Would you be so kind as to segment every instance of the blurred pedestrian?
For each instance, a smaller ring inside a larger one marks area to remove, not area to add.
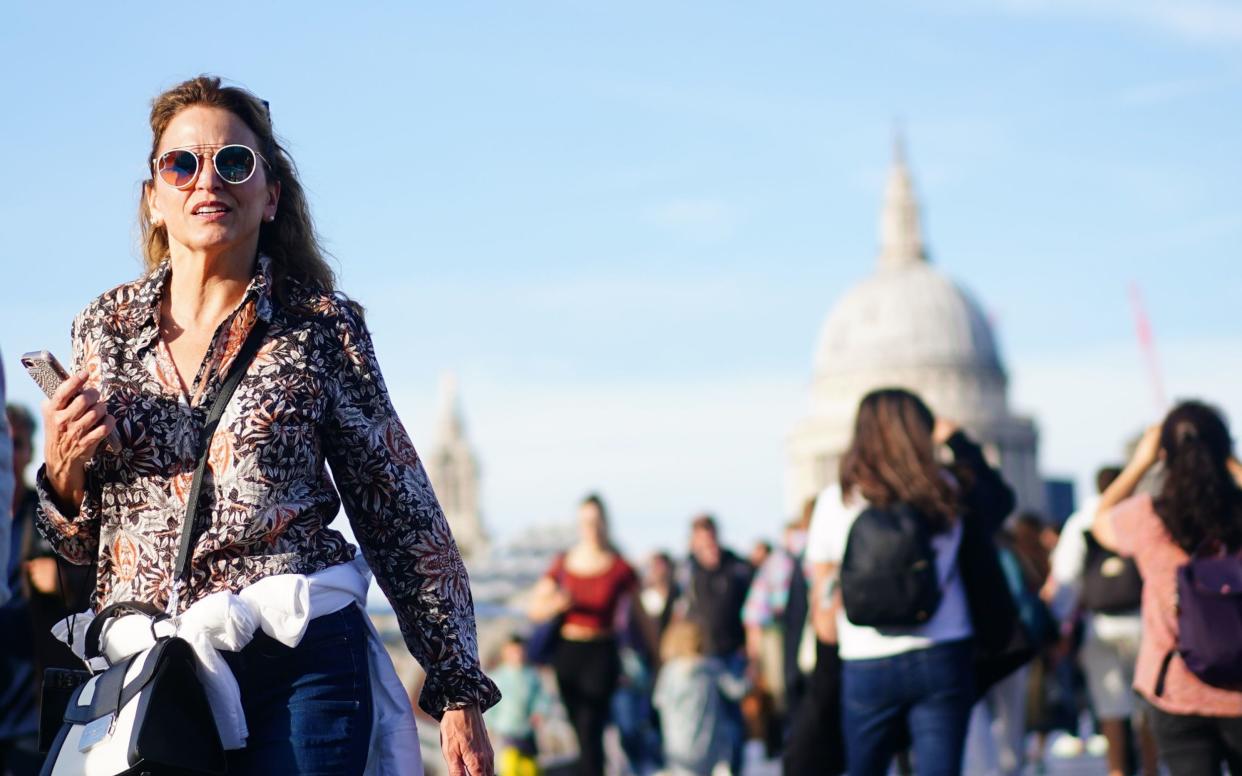
[[[654,666],[658,669],[660,646],[663,635],[672,620],[680,590],[676,583],[674,562],[667,552],[660,551],[652,554],[645,565],[638,600],[642,615],[641,620],[644,637],[647,643],[647,652],[653,659]]]
[[[1130,772],[1128,728],[1133,720],[1143,774],[1154,776],[1158,768],[1154,741],[1144,715],[1137,707],[1132,686],[1142,632],[1141,616],[1142,578],[1132,558],[1123,558],[1098,544],[1091,533],[1101,495],[1121,473],[1120,467],[1101,467],[1096,474],[1096,491],[1065,522],[1051,560],[1051,574],[1042,594],[1060,621],[1068,621],[1078,612],[1083,635],[1078,657],[1086,680],[1091,707],[1108,745],[1108,776],[1121,776]]]
[[[764,742],[769,757],[775,757],[779,752],[783,736],[783,721],[787,713],[785,672],[785,641],[787,637],[796,641],[802,636],[800,627],[787,635],[785,619],[795,568],[801,562],[805,544],[805,529],[799,520],[786,525],[781,546],[769,552],[764,562],[757,569],[743,607],[742,617],[746,632],[746,649],[750,676],[754,685],[752,692],[758,714],[748,716],[748,726],[752,728],[752,738],[757,733]]]
[[[787,633],[802,633],[796,645],[786,641],[786,687],[790,697],[790,725],[782,761],[783,773],[804,776],[835,776],[845,771],[845,749],[841,720],[841,662],[838,649],[837,614],[840,605],[836,578],[830,575],[830,565],[823,563],[810,564],[810,546],[804,548],[792,574],[785,620]],[[799,524],[816,533],[812,520],[816,512],[817,496],[806,500]],[[809,544],[809,534],[803,542]]]
[[[607,510],[601,497],[592,493],[580,503],[578,515],[579,540],[566,553],[559,555],[536,585],[528,612],[533,621],[543,623],[559,619],[558,638],[552,657],[562,700],[578,739],[580,753],[576,772],[582,776],[602,776],[605,766],[604,731],[610,716],[610,705],[620,677],[621,664],[617,630],[618,615],[638,588],[635,572],[611,542]]]
[[[497,776],[539,776],[537,731],[546,715],[548,702],[538,671],[526,662],[525,643],[521,636],[514,635],[502,646],[499,666],[490,674],[502,694],[501,701],[487,713],[487,721],[499,747]]]
[[[1044,650],[1029,666],[1023,666],[994,685],[976,705],[972,713],[967,743],[966,771],[981,776],[1014,776],[1022,772],[1026,759],[1026,736],[1033,697],[1042,705],[1046,696],[1047,675],[1041,669],[1043,659],[1054,660],[1051,650],[1059,634],[1058,626],[1039,594],[1047,575],[1048,554],[1041,540],[1045,525],[1043,520],[1035,513],[1024,513],[1015,518],[1009,527],[998,532],[996,539],[998,555],[1008,589],[1018,609],[1018,615],[1033,645]]]
[[[25,486],[18,477],[29,462],[29,451],[23,452],[22,443],[14,438],[9,412],[0,417],[0,603],[0,676],[0,776],[28,776],[39,772],[42,761],[37,744],[37,678],[34,663],[29,603],[23,578],[23,545],[30,528],[29,514],[22,509],[14,520],[15,507],[22,507],[26,502]],[[4,394],[4,376],[0,368],[0,402]]]
[[[661,665],[660,650],[663,636],[672,621],[679,596],[673,560],[668,553],[660,551],[652,554],[644,565],[640,591],[632,608],[632,629],[641,639],[646,676],[642,687],[636,687],[633,682],[619,688],[613,706],[613,712],[632,771],[641,774],[662,764],[661,724],[659,712],[652,704],[654,682]]]
[[[664,721],[664,758],[668,776],[716,776],[720,774],[741,775],[732,765],[735,732],[730,717],[729,709],[741,699],[746,689],[745,681],[729,671],[719,659],[705,655],[704,631],[696,622],[682,621],[672,624],[665,635],[661,649],[662,668],[656,684],[654,702]]]
[[[952,423],[936,419],[920,398],[905,390],[887,389],[869,393],[859,405],[852,441],[841,461],[840,484],[828,487],[819,497],[808,543],[808,557],[816,566],[816,577],[830,579],[839,573],[845,606],[835,622],[843,666],[843,707],[848,773],[861,776],[885,773],[892,761],[902,729],[908,729],[917,774],[960,774],[968,719],[977,695],[1016,666],[980,671],[981,647],[1001,647],[1018,638],[1015,607],[1004,584],[992,537],[1014,505],[1012,492],[987,464],[979,447]],[[923,625],[872,627],[851,622],[850,601],[904,605],[912,601],[935,600],[934,611],[913,611]],[[894,575],[893,558],[871,557],[895,546],[889,539],[930,555],[931,567],[916,566]],[[862,575],[872,568],[893,584],[850,589],[855,572]],[[946,445],[953,454],[955,474],[937,463],[937,446]],[[858,546],[855,525],[865,525],[878,544]],[[910,588],[910,584],[929,584],[936,589]],[[901,526],[906,540],[888,526]],[[998,624],[1005,630],[995,636],[990,630]]]
[[[82,663],[66,645],[53,636],[51,627],[66,617],[88,607],[95,580],[95,564],[75,565],[57,556],[52,546],[35,528],[35,515],[38,503],[38,493],[28,482],[26,471],[31,461],[38,421],[25,406],[11,404],[6,407],[6,417],[13,432],[14,474],[17,485],[13,502],[14,520],[20,526],[14,532],[21,537],[24,568],[23,593],[28,599],[33,643],[33,661],[37,696],[41,687],[43,672],[47,667],[82,668]]]
[[[687,579],[683,586],[686,618],[699,625],[703,633],[705,654],[718,659],[738,678],[744,677],[747,667],[742,610],[754,573],[754,567],[721,544],[717,523],[711,515],[703,514],[693,519],[691,526],[690,553],[686,566]],[[741,769],[745,740],[745,731],[740,705],[728,702],[725,707],[726,722],[733,745],[732,767],[736,772]]]
[[[748,563],[755,569],[761,568],[771,555],[773,551],[773,547],[771,543],[765,540],[759,540],[755,542],[747,559]]]
[[[1242,468],[1232,456],[1232,440],[1222,415],[1201,402],[1187,401],[1173,408],[1161,424],[1147,429],[1124,470],[1102,494],[1092,529],[1100,544],[1122,556],[1134,558],[1143,580],[1141,612],[1143,627],[1133,685],[1151,705],[1150,716],[1161,760],[1173,775],[1218,773],[1225,763],[1232,774],[1242,773],[1242,688],[1211,685],[1197,674],[1183,656],[1188,648],[1212,650],[1212,639],[1236,640],[1223,615],[1238,617],[1236,606],[1216,613],[1215,632],[1181,632],[1180,621],[1199,601],[1184,596],[1198,594],[1179,585],[1178,576],[1203,558],[1224,553],[1219,573],[1237,576],[1242,564],[1236,556],[1242,546]],[[1156,495],[1135,492],[1141,480],[1158,461],[1163,461],[1164,481]]]

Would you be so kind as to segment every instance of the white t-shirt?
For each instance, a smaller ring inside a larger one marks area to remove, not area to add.
[[[973,635],[973,631],[963,583],[958,572],[957,556],[962,536],[962,525],[959,519],[949,531],[934,535],[932,541],[942,592],[941,602],[935,614],[924,625],[910,628],[879,629],[855,625],[849,621],[843,610],[838,615],[839,656],[844,660],[859,660],[887,657],[929,647],[935,644],[965,639]],[[840,485],[834,484],[827,487],[818,497],[808,534],[807,559],[812,563],[840,564],[843,558],[849,534],[855,520],[868,505],[860,497],[847,505],[842,503]]]

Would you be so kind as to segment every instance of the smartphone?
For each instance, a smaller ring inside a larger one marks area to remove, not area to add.
[[[24,353],[21,357],[21,362],[31,376],[49,399],[55,392],[65,380],[69,379],[69,374],[57,359],[47,350]],[[105,440],[106,447],[113,452],[119,452],[121,448],[119,440],[114,429]]]

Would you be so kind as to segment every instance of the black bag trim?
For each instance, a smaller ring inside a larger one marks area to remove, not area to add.
[[[40,771],[40,776],[51,776],[55,768],[56,762],[68,736],[71,726],[66,724],[60,727],[49,747],[43,766]]]
[[[169,649],[155,670],[150,691],[139,696],[136,718],[151,721],[134,728],[128,751],[129,761],[144,766],[143,770],[155,773],[165,772],[165,765],[182,766],[193,762],[193,773],[219,776],[227,773],[227,757],[215,733],[215,722],[207,697],[197,676],[197,660],[189,644],[176,638],[185,648]],[[186,736],[182,733],[186,729],[210,729],[213,734],[210,738]],[[172,708],[176,714],[158,714],[152,707]]]
[[[194,657],[192,648],[181,638],[169,637],[160,640],[145,653],[138,653],[101,673],[96,683],[91,703],[84,705],[77,704],[85,685],[77,690],[65,714],[65,721],[76,724],[85,724],[111,713],[117,713],[149,684],[165,661],[177,658],[190,659]],[[138,674],[130,681],[120,686],[135,660],[144,656],[144,663]]]

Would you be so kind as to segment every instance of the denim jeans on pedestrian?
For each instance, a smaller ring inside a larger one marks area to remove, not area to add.
[[[961,773],[964,744],[975,693],[972,666],[972,641],[964,640],[940,644],[885,658],[844,661],[842,672],[842,708],[848,770],[850,776],[877,776],[886,773],[906,730],[910,737],[915,771],[922,776],[956,775]]]
[[[352,776],[362,773],[366,764],[372,720],[372,705],[368,658],[368,631],[360,607],[353,605],[310,621],[300,645],[292,649],[259,631],[249,645],[238,653],[222,653],[238,680],[249,734],[246,748],[229,753],[228,774],[289,774],[333,776]]]

